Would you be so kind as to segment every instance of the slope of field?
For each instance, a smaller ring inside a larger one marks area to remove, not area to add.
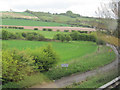
[[[3,40],[3,48],[10,49],[8,48],[12,49],[10,48],[16,48],[20,49],[20,50],[29,48],[34,49],[38,47],[44,46],[48,44],[49,43],[51,43],[53,47],[58,54],[59,56],[60,54],[61,61],[59,62],[63,62],[70,61],[72,59],[73,59],[84,56],[85,55],[93,52],[96,51],[97,47],[97,45],[95,43],[91,42],[83,42],[85,41],[77,42],[64,43],[58,42],[45,42],[35,41],[31,41],[15,40]]]
[[[31,20],[17,19],[2,19],[2,25],[12,25],[25,26],[68,26],[70,25],[59,23],[51,22],[47,22],[39,21]]]
[[[39,18],[29,13],[25,12],[0,12],[1,15],[2,13],[2,18],[17,18],[30,19],[36,19],[37,20]]]

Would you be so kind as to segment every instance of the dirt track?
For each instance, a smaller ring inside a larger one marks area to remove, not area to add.
[[[79,82],[85,80],[87,79],[85,78],[98,74],[99,73],[106,72],[113,69],[118,69],[118,53],[115,47],[111,45],[107,44],[107,46],[111,47],[113,49],[117,56],[116,60],[109,64],[105,66],[99,68],[95,70],[89,71],[84,73],[80,73],[65,77],[61,78],[62,79],[57,80],[53,83],[45,84],[41,85],[37,85],[30,87],[33,88],[60,88],[64,87],[68,85],[70,85],[75,82]]]
[[[69,30],[71,33],[71,30],[75,30],[78,31],[76,30],[85,31],[97,31],[93,28],[89,28],[75,27],[56,27],[58,26],[53,27],[41,26],[17,26],[20,27],[24,27],[24,29],[30,29],[34,30],[34,28],[38,28],[39,30],[43,30],[43,28],[50,29],[52,29],[54,31],[61,30],[59,31]],[[1,26],[8,26],[6,27],[11,26],[16,26],[14,25],[0,25]]]

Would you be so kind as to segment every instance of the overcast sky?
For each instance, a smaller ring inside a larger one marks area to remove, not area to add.
[[[11,9],[14,11],[25,11],[27,9],[35,11],[41,11],[55,13],[63,13],[69,10],[74,11],[72,12],[77,13],[84,16],[96,16],[95,11],[97,11],[98,7],[100,7],[100,3],[107,3],[110,1],[108,0],[0,0],[0,11],[9,11]]]

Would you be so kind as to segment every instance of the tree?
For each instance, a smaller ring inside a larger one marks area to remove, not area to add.
[[[62,34],[60,35],[60,39],[63,43],[64,42],[66,38],[64,34]]]
[[[120,8],[119,10],[120,5],[120,1],[116,0],[112,0],[107,4],[101,4],[101,7],[99,7],[97,12],[96,12],[98,16],[99,14],[100,19],[107,29],[105,30],[108,32],[110,32],[110,34],[120,38],[119,35],[120,37]],[[102,29],[103,27],[103,25],[101,25],[99,22],[98,26],[100,26],[100,24]]]
[[[71,36],[68,34],[66,36],[66,41],[68,42],[72,40]]]
[[[4,40],[8,40],[9,34],[9,32],[5,30],[3,30],[2,33],[2,39]]]

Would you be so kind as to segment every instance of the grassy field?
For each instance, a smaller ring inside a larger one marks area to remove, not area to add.
[[[99,46],[99,51],[93,52],[94,53],[89,53],[87,54],[82,57],[75,59],[74,59],[70,61],[69,61],[68,65],[69,63],[69,67],[65,68],[61,68],[61,66],[58,66],[56,69],[56,67],[51,70],[47,72],[46,73],[46,74],[49,78],[55,80],[53,79],[58,79],[64,76],[68,76],[74,73],[81,72],[81,73],[92,70],[105,65],[112,62],[114,60],[115,60],[116,55],[115,55],[114,51],[110,52],[110,49],[112,48],[105,46],[101,46],[100,48]]]
[[[29,48],[34,49],[38,47],[44,46],[48,44],[49,43],[51,43],[54,49],[60,56],[61,60],[60,62],[64,62],[64,63],[73,59],[81,57],[85,55],[96,51],[97,47],[97,45],[95,43],[91,42],[83,42],[85,41],[75,42],[64,43],[58,42],[45,42],[35,41],[31,41],[15,40],[5,40],[1,41],[3,42],[3,48],[9,49],[13,48],[17,48],[20,49],[20,50]]]
[[[16,19],[2,19],[2,25],[12,25],[25,26],[71,26],[69,25],[60,23],[50,22],[45,22],[32,20]]]

